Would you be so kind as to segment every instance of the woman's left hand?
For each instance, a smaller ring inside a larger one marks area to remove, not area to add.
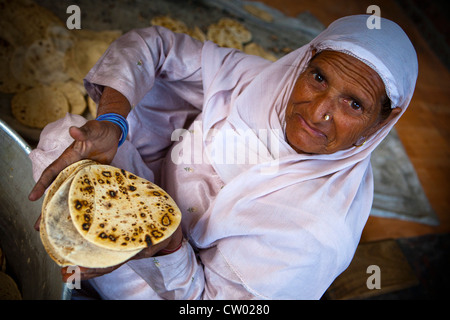
[[[179,247],[183,239],[181,224],[174,233],[167,239],[153,246],[148,247],[142,250],[128,261],[137,259],[147,258],[165,254],[160,250],[172,251]],[[80,275],[80,280],[86,280],[101,276],[110,273],[118,268],[127,262],[127,261],[115,266],[104,268],[91,268],[79,267]],[[68,267],[63,267],[61,270],[62,278],[64,282],[67,282],[72,275],[73,277],[73,272],[68,272]]]

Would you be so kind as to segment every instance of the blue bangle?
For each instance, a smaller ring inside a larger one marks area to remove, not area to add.
[[[121,139],[120,137],[119,143],[119,147],[124,143],[128,134],[129,128],[129,126],[127,120],[122,116],[118,114],[114,113],[107,113],[97,117],[95,120],[100,121],[108,121],[114,123],[118,125],[122,132]]]

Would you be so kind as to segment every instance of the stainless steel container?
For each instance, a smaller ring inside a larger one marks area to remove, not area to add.
[[[43,198],[35,202],[28,201],[28,195],[35,183],[32,177],[32,167],[28,155],[31,149],[25,141],[4,122],[0,119],[0,243],[6,256],[9,274],[15,279],[24,299],[66,299],[70,297],[70,292],[62,282],[59,268],[54,261],[50,259],[43,247],[38,232],[33,228],[34,224],[40,213]]]

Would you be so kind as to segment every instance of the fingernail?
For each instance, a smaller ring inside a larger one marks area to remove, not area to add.
[[[30,201],[34,201],[35,199],[35,194],[34,196],[35,192],[32,191],[28,196],[28,198]]]

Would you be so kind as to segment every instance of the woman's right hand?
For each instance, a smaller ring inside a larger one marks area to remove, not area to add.
[[[89,120],[81,127],[69,127],[69,133],[74,141],[56,160],[45,169],[29,195],[29,201],[35,201],[42,197],[46,190],[60,172],[68,166],[78,161],[85,159],[90,159],[103,164],[110,164],[112,161],[117,151],[119,142],[122,132],[117,124],[107,121]],[[130,112],[131,107],[126,97],[119,92],[109,87],[105,87],[100,100],[97,113],[102,114],[111,112],[120,114],[125,117]],[[35,230],[39,229],[40,216],[35,225]]]
[[[118,148],[118,142],[121,135],[121,131],[117,124],[107,121],[90,120],[80,128],[76,127],[70,127],[69,132],[71,136],[75,141],[62,153],[62,155],[46,168],[32,190],[29,195],[29,200],[34,201],[38,200],[44,193],[59,173],[68,166],[83,159],[89,159],[97,161],[103,164],[109,164],[113,160]],[[35,225],[35,229],[39,231],[40,216]]]
[[[83,159],[89,159],[97,161],[104,164],[109,164],[113,160],[118,148],[118,142],[120,138],[121,132],[120,128],[115,124],[108,121],[89,120],[86,124],[79,128],[75,127],[70,127],[69,132],[71,136],[75,141],[62,153],[62,155],[46,168],[32,190],[29,195],[29,200],[33,201],[38,200],[56,177],[63,169],[72,164]]]

